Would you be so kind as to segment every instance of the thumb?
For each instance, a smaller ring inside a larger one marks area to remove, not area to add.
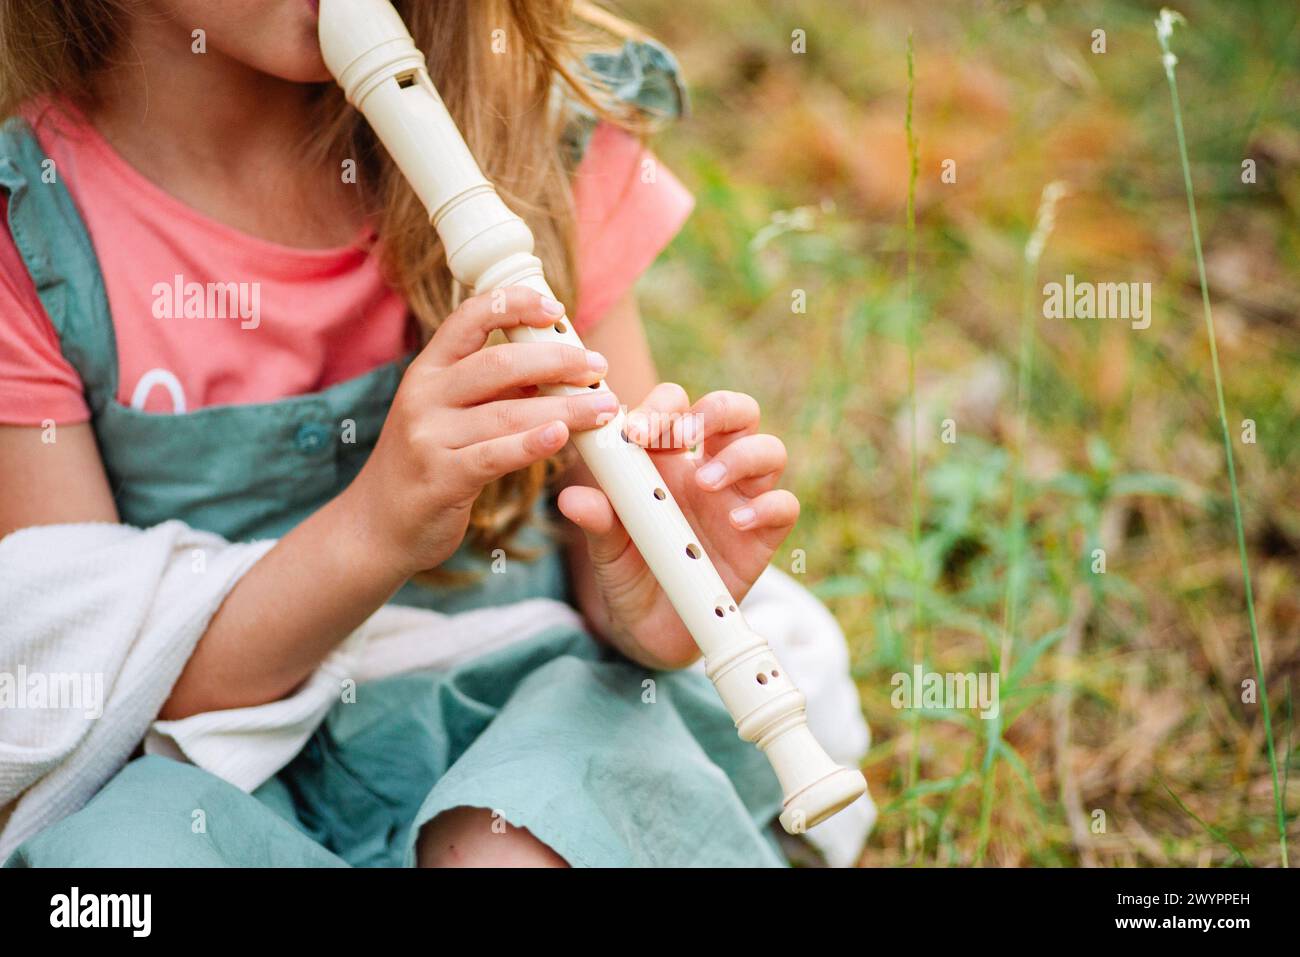
[[[622,555],[630,543],[630,538],[604,493],[598,489],[580,485],[573,485],[562,490],[557,500],[557,505],[562,514],[580,528],[586,536],[590,555],[595,564],[610,564]]]

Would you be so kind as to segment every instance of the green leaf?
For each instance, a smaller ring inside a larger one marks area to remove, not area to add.
[[[1007,684],[1013,689],[1025,677],[1045,652],[1063,638],[1067,627],[1063,625],[1051,631],[1035,642],[1019,657],[1007,677]]]

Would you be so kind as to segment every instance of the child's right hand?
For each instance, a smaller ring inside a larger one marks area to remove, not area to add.
[[[524,325],[543,328],[560,320],[564,307],[522,286],[468,298],[446,319],[404,374],[373,453],[352,485],[343,493],[354,529],[401,580],[442,563],[457,549],[467,530],[471,507],[481,490],[492,481],[554,454],[566,444],[570,430],[586,430],[605,423],[618,409],[618,399],[608,391],[553,397],[538,395],[538,385],[556,383],[587,386],[603,378],[607,364],[601,354],[558,343],[509,343],[483,348],[490,331]]]

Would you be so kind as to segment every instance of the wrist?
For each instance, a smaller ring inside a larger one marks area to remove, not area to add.
[[[348,567],[354,569],[356,574],[371,579],[375,588],[393,593],[420,569],[413,567],[409,557],[376,519],[376,512],[354,482],[321,511],[328,513],[331,526],[332,548],[338,548]]]

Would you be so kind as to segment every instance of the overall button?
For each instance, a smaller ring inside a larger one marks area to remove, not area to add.
[[[299,451],[306,453],[318,452],[330,444],[332,430],[327,425],[311,422],[300,424],[294,436],[294,444]]]

